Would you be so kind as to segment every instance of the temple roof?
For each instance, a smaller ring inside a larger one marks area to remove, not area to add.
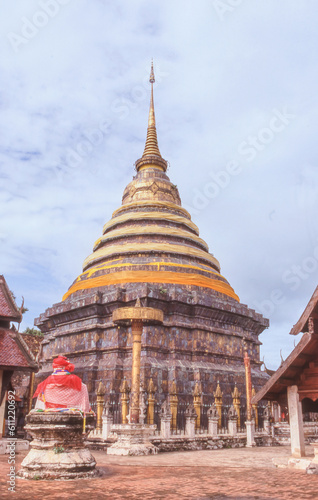
[[[199,229],[192,221],[189,213],[181,205],[181,200],[177,186],[172,183],[166,173],[168,163],[162,157],[159,149],[157,135],[154,105],[153,85],[155,81],[154,72],[152,64],[150,76],[151,90],[147,135],[143,155],[135,164],[137,173],[124,190],[121,207],[114,212],[111,220],[104,225],[102,236],[95,242],[93,253],[86,258],[83,265],[83,272],[74,282],[62,299],[65,300],[72,295],[80,293],[92,288],[102,289],[106,286],[139,283],[173,284],[189,287],[199,287],[212,294],[221,295],[228,300],[238,302],[239,298],[227,281],[220,273],[220,263],[209,250],[207,243],[199,237]]]
[[[288,386],[297,384],[304,369],[310,361],[316,360],[318,352],[318,334],[313,334],[305,333],[298,344],[286,359],[257,394],[252,399],[252,403],[255,403],[263,399],[268,400],[281,401],[285,401],[286,397],[286,390]]]
[[[11,329],[0,328],[0,369],[9,370],[16,370],[37,371],[38,367],[34,357],[21,337],[19,333]]]
[[[19,324],[22,320],[22,314],[20,310],[16,304],[11,292],[10,291],[3,275],[0,275],[0,320],[19,322]]]
[[[302,384],[306,375],[306,370],[310,366],[313,371],[313,365],[317,364],[318,359],[318,287],[317,287],[299,320],[291,330],[290,334],[296,335],[300,332],[305,332],[297,345],[286,359],[282,361],[281,365],[264,386],[253,398],[253,402],[257,402],[263,399],[274,400],[278,401],[286,398],[286,387],[293,385],[300,385],[300,393]],[[316,371],[318,374],[318,365]]]
[[[318,286],[317,286],[312,296],[300,318],[296,324],[293,327],[290,332],[291,335],[296,335],[302,332],[309,332],[309,318],[311,317],[314,319],[318,320]]]

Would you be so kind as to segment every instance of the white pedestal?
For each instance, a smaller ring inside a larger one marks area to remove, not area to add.
[[[213,418],[208,418],[208,434],[211,435],[216,436],[218,433],[218,418],[212,417]]]
[[[185,434],[187,437],[194,438],[195,436],[195,428],[196,418],[194,417],[190,417],[186,416],[186,423],[185,430]]]
[[[237,433],[237,419],[230,419],[228,423],[228,431],[231,436],[235,436]]]
[[[171,417],[166,417],[168,418],[161,417],[161,421],[160,436],[165,439],[169,439],[171,435]]]
[[[112,455],[120,455],[139,456],[143,455],[156,454],[158,450],[150,441],[149,437],[153,436],[156,429],[156,425],[134,424],[120,424],[111,426],[111,431],[117,434],[118,438],[114,444],[107,449],[107,454]]]
[[[246,425],[247,441],[246,447],[252,447],[256,446],[256,444],[254,438],[254,433],[255,425],[253,420],[251,421],[246,421]]]

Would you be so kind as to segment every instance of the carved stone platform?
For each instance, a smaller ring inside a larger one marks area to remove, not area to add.
[[[28,454],[22,462],[18,476],[27,479],[73,479],[94,477],[97,473],[95,468],[96,463],[94,458],[84,444],[84,439],[88,433],[83,434],[83,418],[81,414],[67,411],[61,413],[52,411],[44,412],[39,412],[35,410],[31,410],[26,419],[27,424],[25,428],[29,434],[34,438],[30,445],[30,450]],[[92,429],[93,419],[93,415],[86,414],[86,431],[88,432]]]
[[[154,434],[157,425],[133,424],[120,424],[111,426],[111,431],[117,434],[118,439],[112,446],[107,449],[107,454],[112,455],[122,455],[137,456],[153,454],[158,454],[158,449],[150,441],[150,437],[155,435]]]

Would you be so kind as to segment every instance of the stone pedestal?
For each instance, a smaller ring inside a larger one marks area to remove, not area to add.
[[[318,443],[317,442],[315,443],[311,443],[311,445],[314,449],[314,459],[312,459],[312,463],[313,463],[317,464],[318,467]]]
[[[113,424],[113,417],[111,416],[107,416],[103,415],[102,418],[102,439],[107,440],[111,432],[111,428]]]
[[[95,467],[96,463],[94,458],[84,444],[84,439],[87,435],[83,433],[83,416],[79,413],[72,413],[71,411],[59,412],[39,412],[33,409],[27,416],[25,430],[34,438],[30,445],[30,451],[22,462],[18,477],[22,477],[26,479],[73,479],[94,477],[97,473]],[[86,432],[90,431],[93,427],[93,415],[86,414]]]
[[[235,436],[237,433],[237,418],[233,418],[228,421],[228,431],[231,436]]]
[[[120,455],[139,456],[143,455],[156,454],[158,450],[150,441],[150,437],[153,436],[156,429],[156,425],[133,424],[124,424],[114,425],[111,427],[111,431],[117,434],[118,438],[114,444],[107,449],[107,454],[112,455]]]
[[[109,436],[111,432],[111,428],[113,424],[113,415],[111,409],[111,405],[108,403],[106,403],[102,416],[102,437],[105,441]]]
[[[211,435],[216,436],[218,433],[218,417],[216,418],[209,418],[208,421],[208,434]]]
[[[263,428],[264,432],[267,432],[265,433],[270,434],[271,430],[271,426],[270,421],[269,419],[265,418],[263,422]]]
[[[310,460],[310,464],[306,467],[306,470],[307,474],[318,474],[318,443],[311,443],[311,445],[314,449],[314,458],[312,459],[308,459]],[[302,459],[298,459],[301,460],[305,460],[303,457]],[[291,462],[291,459],[288,461]]]
[[[195,431],[196,417],[186,417],[185,435],[191,438],[194,438],[195,436]]]
[[[165,439],[169,439],[171,435],[171,430],[172,414],[170,408],[170,406],[168,400],[166,400],[161,407],[160,422],[160,433],[161,437]]]
[[[169,439],[171,435],[171,417],[162,417],[160,423],[160,436],[165,439]]]
[[[237,426],[238,416],[235,407],[232,405],[229,410],[228,413],[228,430],[229,434],[233,436],[237,434]]]
[[[216,436],[218,434],[218,430],[219,414],[215,404],[209,408],[207,412],[208,420],[208,434]]]
[[[11,438],[4,438],[0,439],[0,455],[9,454],[12,449],[13,449],[18,453],[22,451],[25,451],[29,449],[29,441],[27,440],[19,439],[15,438],[9,439]]]
[[[197,417],[197,415],[195,409],[193,405],[191,405],[186,409],[185,416],[186,420],[185,431],[185,435],[191,438],[195,438],[195,428]]]
[[[246,426],[247,440],[246,447],[252,447],[256,446],[255,439],[254,441],[255,422],[252,420],[248,421],[246,421]]]

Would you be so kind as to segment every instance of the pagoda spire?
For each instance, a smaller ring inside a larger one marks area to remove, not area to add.
[[[150,155],[156,155],[161,157],[160,151],[158,145],[156,126],[154,105],[153,86],[155,79],[153,64],[153,60],[151,64],[151,69],[149,82],[151,83],[151,95],[149,113],[148,122],[147,137],[144,151],[143,153],[143,157]]]
[[[157,136],[155,115],[154,104],[154,98],[153,85],[155,81],[154,69],[152,60],[149,82],[151,83],[151,93],[149,113],[148,121],[147,136],[144,151],[142,156],[136,163],[136,168],[138,172],[142,167],[145,168],[150,167],[159,168],[165,172],[167,168],[167,163],[162,157],[159,149]]]

